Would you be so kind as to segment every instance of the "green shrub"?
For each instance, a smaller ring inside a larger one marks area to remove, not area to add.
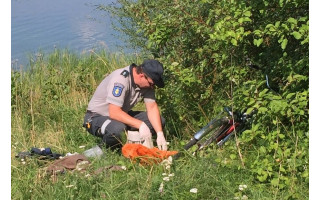
[[[204,125],[226,105],[230,105],[237,109],[247,108],[251,110],[255,107],[259,110],[251,129],[247,130],[240,139],[240,148],[230,148],[230,154],[244,153],[245,166],[249,167],[256,175],[257,180],[264,183],[270,183],[276,188],[293,187],[296,179],[303,180],[308,185],[308,141],[309,137],[308,120],[309,90],[308,92],[309,72],[309,20],[308,13],[309,2],[300,0],[285,1],[281,0],[239,1],[208,0],[190,1],[173,1],[159,0],[155,1],[137,0],[119,0],[119,5],[111,7],[99,6],[118,17],[118,22],[123,25],[123,33],[130,33],[129,39],[133,46],[138,46],[163,62],[166,67],[166,87],[159,95],[163,113],[168,119],[168,129],[178,137],[187,139],[197,130]],[[271,86],[277,90],[281,95],[274,94],[266,89],[264,74],[268,74]],[[256,71],[247,67],[248,64],[259,65],[262,71]]]

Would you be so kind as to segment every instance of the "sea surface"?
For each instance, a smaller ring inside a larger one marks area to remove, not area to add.
[[[27,66],[30,60],[34,59],[41,54],[48,54],[57,48],[62,50],[67,49],[72,52],[82,54],[87,52],[92,49],[106,49],[112,52],[130,52],[130,50],[123,48],[125,42],[119,38],[120,34],[113,29],[111,21],[114,19],[106,12],[96,9],[97,5],[107,5],[111,4],[113,0],[11,0],[11,69],[22,65]]]

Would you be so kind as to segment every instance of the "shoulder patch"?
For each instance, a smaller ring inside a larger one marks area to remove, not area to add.
[[[112,92],[113,96],[117,97],[121,96],[124,86],[123,85],[119,83],[115,83],[114,86],[114,87]]]
[[[124,69],[121,73],[121,76],[122,74],[125,78],[128,77],[129,73],[129,71],[125,70]]]

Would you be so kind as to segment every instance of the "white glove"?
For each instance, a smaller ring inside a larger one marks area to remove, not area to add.
[[[153,148],[152,135],[148,126],[143,122],[142,123],[139,128],[139,132],[141,137],[144,140],[143,145],[149,148]]]
[[[157,132],[157,140],[156,140],[158,148],[161,150],[167,150],[167,143],[165,139],[164,135],[162,131],[158,131],[160,132]]]

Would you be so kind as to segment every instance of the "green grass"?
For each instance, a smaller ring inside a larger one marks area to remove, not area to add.
[[[104,52],[92,52],[88,55],[77,56],[67,51],[57,50],[46,57],[42,57],[37,61],[31,62],[29,69],[16,72],[12,72],[11,93],[11,131],[11,199],[18,199],[221,199],[233,199],[237,197],[241,198],[245,195],[250,199],[308,199],[308,185],[295,180],[295,185],[288,189],[280,189],[267,184],[258,182],[256,178],[249,170],[250,162],[256,158],[245,157],[246,168],[242,168],[238,158],[231,159],[227,152],[228,148],[234,148],[234,143],[230,142],[225,149],[210,149],[207,154],[200,157],[194,157],[187,154],[174,162],[168,170],[164,165],[144,166],[132,162],[118,153],[103,148],[104,154],[100,159],[90,159],[91,163],[85,172],[71,171],[54,177],[46,174],[45,170],[53,161],[41,160],[34,157],[28,158],[23,162],[14,156],[21,151],[27,151],[34,147],[51,147],[53,152],[61,153],[76,152],[80,153],[96,144],[99,140],[88,133],[82,128],[82,122],[88,102],[95,89],[105,74],[117,68],[123,67],[133,63],[141,63],[142,58],[123,55],[117,55]],[[126,166],[126,171],[109,171],[94,176],[93,172],[97,169],[112,165]],[[190,138],[185,138],[181,141],[172,135],[168,136],[170,150],[181,150],[183,141],[185,142]],[[169,174],[174,174],[167,182],[162,179]],[[243,191],[239,191],[239,185],[248,185]],[[191,188],[198,188],[198,193],[190,193]],[[163,191],[159,192],[160,183],[164,184]],[[176,130],[166,130],[172,134]],[[192,135],[191,131],[185,135]],[[187,130],[186,126],[180,129]]]

